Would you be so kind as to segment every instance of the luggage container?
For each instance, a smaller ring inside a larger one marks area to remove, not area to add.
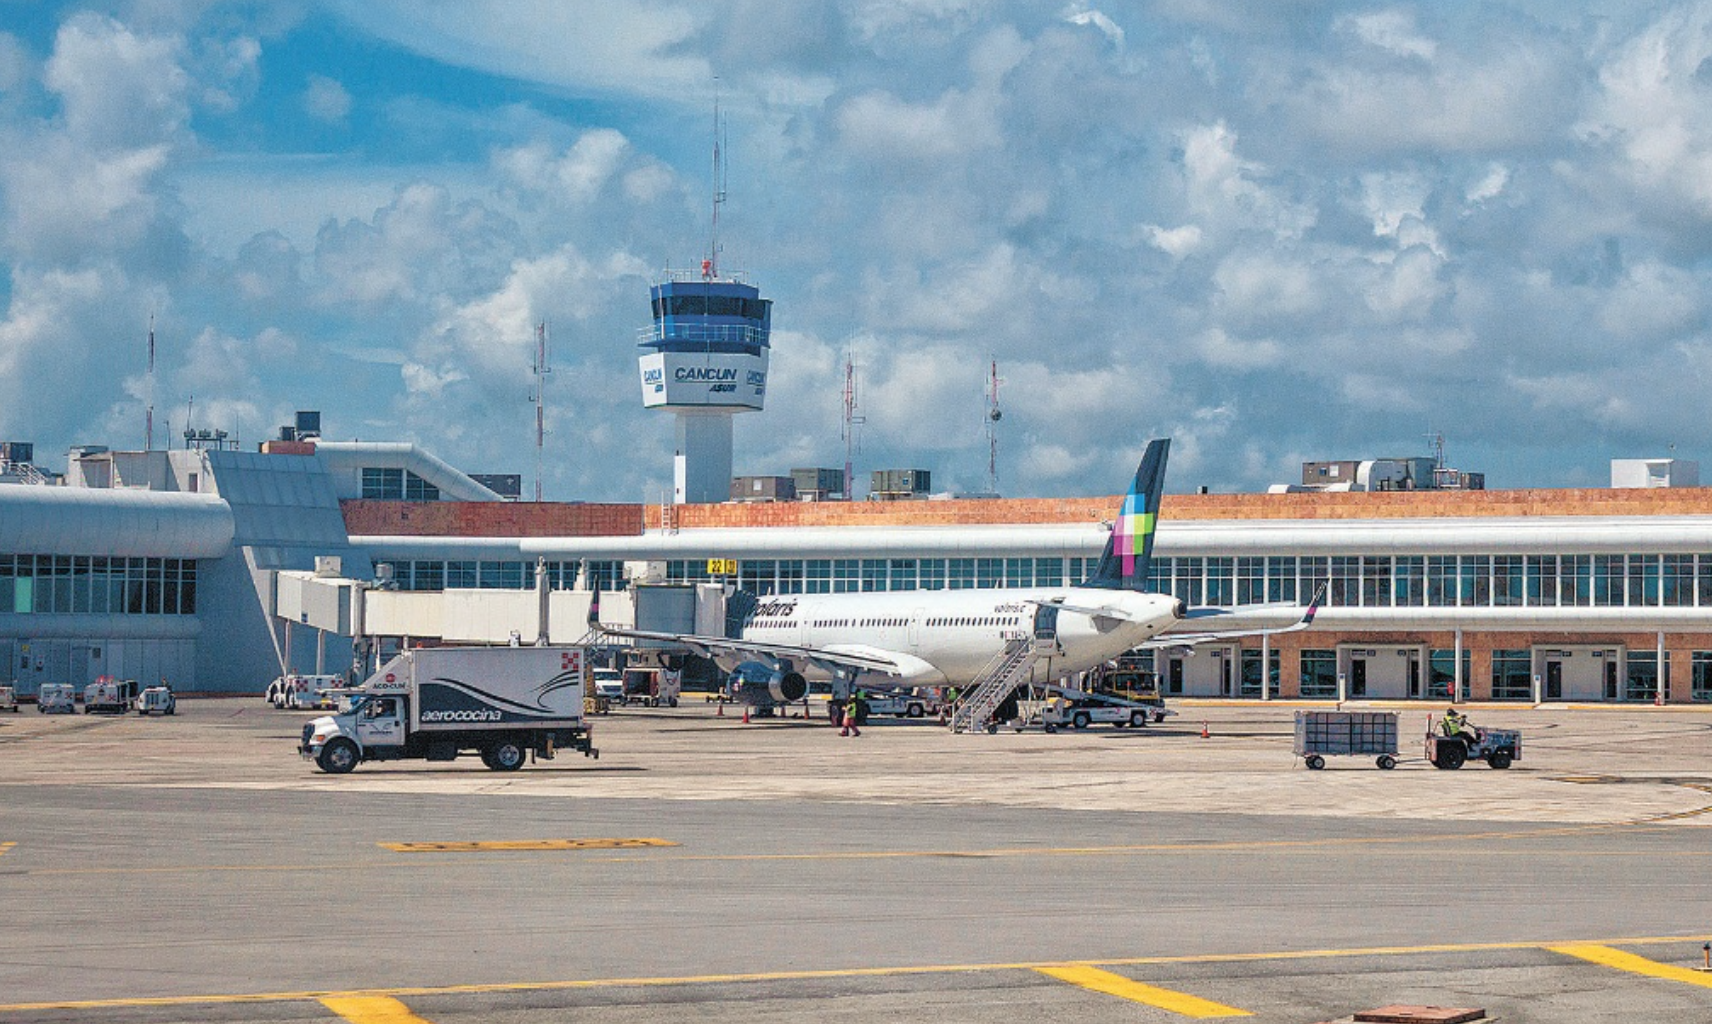
[[[1375,756],[1378,768],[1389,770],[1396,766],[1398,749],[1398,714],[1391,712],[1300,711],[1295,713],[1294,751],[1311,771],[1323,769],[1326,756]]]

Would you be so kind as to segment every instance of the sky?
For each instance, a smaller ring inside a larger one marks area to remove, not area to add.
[[[776,304],[768,408],[736,421],[736,473],[782,474],[797,466],[841,466],[844,361],[859,368],[856,469],[929,468],[938,491],[986,488],[988,366],[1001,374],[997,485],[1008,496],[1120,494],[1148,437],[1174,438],[1168,490],[1252,491],[1299,478],[1303,460],[1427,455],[1441,433],[1448,462],[1502,487],[1606,486],[1610,459],[1673,456],[1706,462],[1712,337],[1712,4],[1504,0],[1374,3],[1297,0],[725,0],[354,0],[51,2],[0,0],[0,438],[36,442],[39,462],[59,469],[71,444],[142,447],[145,406],[154,404],[157,447],[190,426],[230,430],[251,450],[300,409],[320,409],[328,438],[415,441],[465,471],[535,475],[531,363],[536,322],[552,333],[544,487],[549,500],[658,501],[671,488],[672,416],[642,409],[636,361],[650,283],[670,268],[694,268],[709,249],[714,98],[727,120],[720,267],[742,273]],[[159,359],[152,385],[144,371],[151,316]]]

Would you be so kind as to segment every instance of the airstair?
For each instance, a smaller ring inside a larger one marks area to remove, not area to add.
[[[1037,661],[1051,652],[1053,646],[1030,639],[1016,639],[1008,642],[1004,650],[993,659],[976,678],[969,693],[953,714],[950,728],[956,733],[980,731],[989,727],[994,712],[1017,687],[1028,680]]]

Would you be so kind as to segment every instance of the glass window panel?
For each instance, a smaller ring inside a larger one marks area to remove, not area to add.
[[[1265,559],[1260,557],[1241,557],[1236,560],[1236,604],[1241,605],[1257,604],[1266,602],[1265,577]]]
[[[1204,559],[1197,557],[1179,557],[1172,559],[1172,572],[1171,593],[1191,607],[1203,604],[1203,598],[1205,571]]]
[[[1266,602],[1271,603],[1298,602],[1297,571],[1297,559],[1293,556],[1268,556],[1267,561],[1267,593]]]
[[[1491,557],[1483,555],[1461,556],[1461,565],[1459,595],[1459,603],[1463,606],[1488,607],[1491,603]]]
[[[1361,563],[1362,593],[1361,598],[1363,607],[1383,607],[1391,605],[1391,559],[1383,556],[1362,556]]]
[[[1336,651],[1327,649],[1303,649],[1300,656],[1300,695],[1305,698],[1333,698],[1337,697]]]
[[[1395,605],[1401,607],[1421,607],[1425,604],[1426,582],[1425,556],[1399,556],[1394,560],[1393,575],[1393,596]]]
[[[1592,557],[1587,555],[1568,555],[1560,557],[1560,606],[1590,606],[1593,602]]]
[[[948,574],[951,590],[968,589],[975,587],[976,578],[975,560],[971,558],[953,558],[948,561]]]
[[[1013,588],[1028,587],[1033,586],[1033,560],[1028,558],[1006,558],[1005,563],[1005,586]]]
[[[1527,605],[1537,607],[1556,607],[1558,588],[1557,560],[1555,556],[1527,556],[1526,563],[1525,601]]]
[[[997,558],[977,558],[976,563],[976,586],[982,589],[999,587],[1002,583],[1003,577],[1003,559]]]
[[[947,588],[947,563],[945,559],[922,559],[919,563],[919,585],[922,590],[942,590]]]
[[[1503,649],[1492,652],[1492,699],[1497,700],[1511,700],[1526,701],[1532,699],[1532,663],[1531,652],[1527,649]]]
[[[806,561],[804,592],[814,594],[830,593],[832,586],[832,561],[828,559],[811,559]]]
[[[1041,587],[1059,587],[1064,585],[1064,559],[1055,558],[1039,558],[1034,560],[1034,585]]]
[[[1661,557],[1657,555],[1629,555],[1628,560],[1628,604],[1635,606],[1657,607],[1660,602],[1660,587]]]
[[[1428,556],[1427,561],[1427,575],[1426,600],[1428,606],[1439,607],[1452,607],[1457,605],[1457,560],[1455,556]]]
[[[861,591],[866,592],[886,591],[887,587],[887,561],[883,559],[863,559],[861,563]]]
[[[1360,602],[1359,584],[1361,558],[1353,556],[1333,556],[1330,560],[1330,588],[1327,606],[1357,606]]]
[[[859,589],[860,579],[860,562],[856,559],[835,559],[833,566],[834,575],[833,580],[833,591],[837,593],[855,592]]]
[[[1230,607],[1235,603],[1234,582],[1234,560],[1229,557],[1209,557],[1205,563],[1205,603],[1210,606],[1219,607]]]
[[[896,591],[918,590],[917,560],[913,559],[891,559],[889,565],[889,589]]]
[[[1620,606],[1624,604],[1625,558],[1621,555],[1594,555],[1592,559],[1592,578],[1593,604],[1597,606]]]
[[[1492,562],[1493,605],[1509,607],[1522,605],[1524,592],[1524,558],[1518,555],[1494,556]]]
[[[1692,606],[1694,598],[1694,555],[1675,554],[1662,556],[1661,577],[1661,604],[1670,607]]]

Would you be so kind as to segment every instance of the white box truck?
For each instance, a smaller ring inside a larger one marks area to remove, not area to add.
[[[298,752],[328,773],[344,774],[364,760],[422,759],[448,762],[465,753],[479,753],[488,768],[504,772],[521,768],[531,753],[550,760],[558,750],[571,749],[598,758],[583,706],[586,651],[583,647],[471,647],[415,649],[399,654],[356,689],[341,691],[346,699],[338,714],[316,718],[304,726]]]

